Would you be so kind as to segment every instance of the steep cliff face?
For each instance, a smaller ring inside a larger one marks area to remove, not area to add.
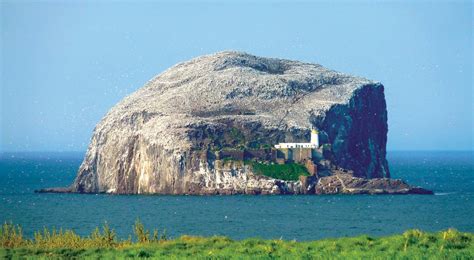
[[[328,136],[328,141],[332,146],[332,150],[334,154],[334,163],[340,167],[353,170],[355,176],[366,178],[389,178],[390,175],[386,158],[386,147],[388,127],[387,122],[387,113],[383,87],[381,84],[365,85],[362,88],[355,90],[353,95],[347,104],[341,104],[335,105],[327,112],[322,120],[315,120],[314,125],[319,125]]]
[[[278,193],[302,193],[301,183],[276,180],[253,174],[249,168],[243,165],[225,165],[215,158],[214,151],[223,148],[271,146],[279,142],[299,141],[304,142],[308,141],[311,127],[320,129],[320,139],[325,146],[334,165],[354,171],[355,176],[367,178],[390,177],[386,156],[387,115],[383,86],[379,83],[329,70],[319,65],[279,59],[264,58],[237,52],[220,52],[178,64],[149,81],[145,86],[123,100],[109,111],[95,129],[86,155],[70,191],[81,192],[188,194],[227,194],[244,193],[255,194]]]

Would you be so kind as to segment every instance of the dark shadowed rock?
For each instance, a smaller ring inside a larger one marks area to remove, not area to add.
[[[268,146],[285,141],[308,141],[311,127],[318,127],[321,138],[330,153],[332,165],[353,171],[354,176],[364,178],[390,178],[386,157],[387,115],[383,84],[330,70],[319,65],[288,60],[258,57],[244,53],[228,51],[200,57],[176,65],[149,81],[146,85],[114,106],[95,128],[87,153],[70,190],[74,192],[99,193],[218,194],[272,194],[303,193],[301,182],[287,182],[253,174],[250,168],[237,162],[223,163],[215,158],[214,151],[224,148]],[[381,182],[390,186],[383,190],[392,191],[391,180]]]
[[[46,188],[38,190],[35,190],[35,193],[69,193],[74,192],[71,187],[54,187],[50,188]]]

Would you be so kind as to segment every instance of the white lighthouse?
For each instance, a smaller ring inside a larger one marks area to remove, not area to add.
[[[312,129],[311,134],[311,144],[314,144],[316,148],[319,147],[319,142],[318,131],[316,129]]]
[[[274,146],[274,147],[278,149],[287,148],[308,148],[312,149],[317,148],[319,147],[319,143],[318,132],[316,129],[312,129],[311,134],[311,139],[309,143],[280,143]]]

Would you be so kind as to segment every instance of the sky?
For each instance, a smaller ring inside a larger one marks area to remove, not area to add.
[[[388,150],[473,150],[474,129],[473,114],[473,10],[471,1],[359,1],[325,2],[265,1],[258,3],[228,1],[223,3],[191,1],[148,2],[142,1],[13,1],[3,0],[0,4],[1,24],[0,73],[0,151],[85,151],[95,126],[111,107],[126,96],[141,87],[150,79],[176,63],[201,55],[227,50],[244,51],[255,55],[293,59],[317,63],[335,70],[364,77],[384,83],[388,114]]]

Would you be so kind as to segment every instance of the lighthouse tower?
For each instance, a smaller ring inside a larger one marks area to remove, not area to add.
[[[312,129],[311,134],[311,144],[315,145],[317,149],[319,146],[319,142],[318,131],[316,129]]]

